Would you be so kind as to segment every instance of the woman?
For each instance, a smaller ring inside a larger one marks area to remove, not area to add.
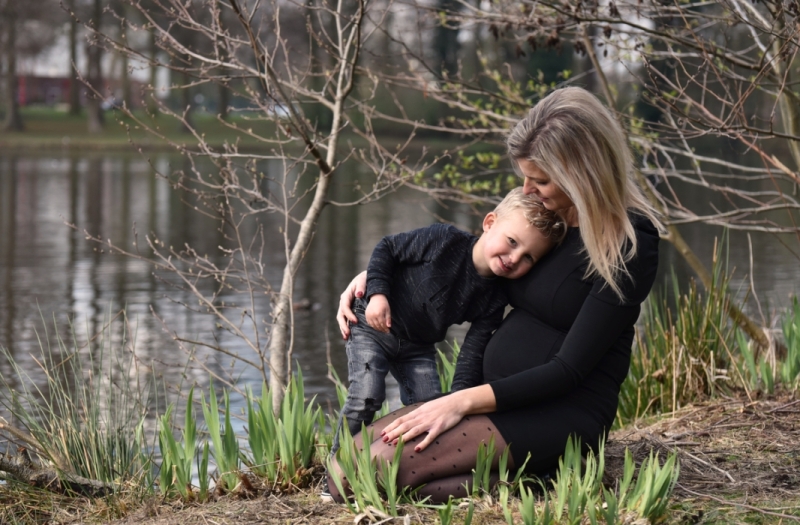
[[[522,465],[530,454],[525,470],[539,475],[556,468],[569,436],[578,436],[585,447],[594,447],[607,432],[615,417],[620,386],[628,371],[635,322],[655,277],[658,261],[658,217],[634,180],[631,156],[623,132],[609,111],[591,93],[575,87],[557,90],[539,102],[512,130],[507,140],[509,155],[517,173],[524,179],[523,190],[563,217],[569,226],[565,240],[538,263],[527,276],[506,284],[512,310],[488,343],[483,360],[483,383],[414,407],[407,407],[374,423],[372,451],[390,459],[401,436],[406,443],[400,465],[399,483],[413,487],[425,485],[420,494],[445,502],[450,495],[464,496],[464,483],[470,480],[479,444],[494,437],[498,457],[508,445],[512,469]],[[363,280],[357,278],[342,296],[338,320],[344,337],[355,318],[349,308],[353,295],[363,295]]]

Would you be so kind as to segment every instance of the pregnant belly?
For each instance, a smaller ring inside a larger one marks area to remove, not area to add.
[[[484,356],[484,381],[488,382],[509,376],[524,370],[545,364],[555,355],[564,340],[565,334],[542,323],[528,313],[520,309],[514,309],[507,316],[487,344]]]

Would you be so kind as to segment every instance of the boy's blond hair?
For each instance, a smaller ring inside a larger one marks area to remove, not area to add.
[[[558,243],[564,238],[567,229],[565,221],[555,213],[546,209],[542,203],[534,197],[525,195],[521,187],[518,187],[511,190],[501,202],[494,208],[494,213],[501,218],[516,210],[522,211],[527,221],[539,230],[546,237]]]

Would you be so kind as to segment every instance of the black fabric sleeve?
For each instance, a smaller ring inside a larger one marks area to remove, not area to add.
[[[370,259],[367,270],[367,298],[375,294],[382,294],[389,298],[392,278],[396,264],[412,264],[421,263],[429,260],[442,250],[445,244],[456,236],[448,235],[448,230],[451,226],[440,224],[435,224],[427,227],[384,237],[376,246]]]
[[[627,264],[630,276],[621,283],[625,300],[621,301],[611,289],[600,278],[596,281],[557,353],[549,362],[490,383],[495,395],[498,411],[532,404],[543,400],[564,396],[573,390],[590,373],[605,354],[636,321],[640,311],[640,304],[647,296],[653,284],[658,264],[658,233],[648,221],[637,229],[638,255]]]
[[[473,321],[466,335],[459,354],[451,390],[455,391],[477,386],[483,383],[483,360],[485,348],[492,334],[502,322],[506,302],[495,304],[493,309],[484,317]]]

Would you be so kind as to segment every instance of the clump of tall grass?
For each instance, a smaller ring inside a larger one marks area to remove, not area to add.
[[[783,384],[790,387],[797,388],[800,375],[800,304],[795,296],[789,310],[785,313],[782,325],[783,334],[786,345],[787,354],[780,360],[780,366],[777,371]]]
[[[340,494],[351,494],[351,498],[345,498],[345,502],[349,510],[354,513],[370,508],[391,516],[398,516],[398,504],[411,501],[411,493],[405,488],[398,485],[397,478],[400,458],[404,445],[402,440],[398,443],[391,461],[373,457],[369,446],[358,448],[347,427],[343,426],[340,438],[340,447],[335,456],[328,459],[327,466],[336,487]],[[372,443],[372,436],[368,434],[363,443]],[[366,427],[362,425],[362,432],[367,432]]]
[[[688,402],[706,398],[731,387],[728,366],[733,358],[737,330],[730,321],[727,312],[730,299],[729,279],[717,257],[714,262],[712,286],[707,292],[702,292],[695,281],[691,281],[687,292],[681,294],[678,278],[672,273],[671,280],[674,301],[672,306],[664,295],[655,294],[644,304],[644,324],[637,332],[628,378],[622,386],[619,400],[618,421],[623,424],[632,421],[646,414],[674,411]]]
[[[116,490],[125,487],[144,493],[151,493],[153,484],[152,459],[145,442],[143,427],[148,406],[148,388],[140,383],[133,352],[121,350],[129,343],[124,327],[120,341],[114,341],[113,334],[115,324],[110,321],[81,348],[71,325],[70,344],[56,332],[56,345],[52,346],[45,326],[44,337],[39,338],[39,354],[32,356],[43,379],[33,377],[6,348],[0,348],[0,353],[11,373],[0,375],[0,403],[11,416],[11,421],[5,423],[3,429],[10,441],[24,447],[44,465],[52,465],[64,476],[75,476],[102,482]]]
[[[723,306],[712,297],[701,300],[696,284],[692,283],[688,294],[679,296],[674,311],[669,307],[665,299],[653,298],[645,306],[645,319],[643,328],[637,332],[628,378],[622,386],[619,403],[619,415],[622,423],[631,421],[646,414],[673,411],[692,400],[703,399],[716,393],[729,376],[727,375],[725,349],[730,350],[735,334],[730,334]]]
[[[205,396],[201,394],[201,404],[209,437],[212,444],[212,454],[217,467],[217,475],[216,487],[217,491],[234,491],[239,483],[241,471],[239,462],[240,458],[239,441],[233,430],[231,419],[230,398],[227,390],[223,390],[224,408],[222,422],[220,418],[220,412],[215,391],[213,384],[210,385],[209,402],[206,403]]]
[[[781,324],[783,339],[785,343],[786,354],[780,356],[773,352],[757,352],[752,344],[739,334],[737,342],[742,354],[742,359],[735,363],[738,374],[744,383],[745,388],[752,390],[761,389],[771,394],[779,387],[795,390],[800,386],[800,304],[795,296],[791,305],[784,314]]]
[[[160,484],[162,493],[167,496],[178,494],[185,499],[195,498],[191,483],[194,463],[198,464],[199,500],[208,498],[209,478],[209,455],[213,456],[217,472],[215,489],[219,492],[235,492],[241,483],[249,490],[248,479],[241,467],[243,462],[249,471],[271,487],[285,489],[307,485],[318,448],[319,429],[325,429],[325,418],[313,398],[306,402],[302,372],[298,372],[290,381],[278,415],[272,411],[272,394],[263,383],[261,397],[256,399],[250,387],[246,390],[247,434],[248,450],[241,447],[240,439],[234,432],[232,424],[229,391],[223,391],[223,405],[220,411],[215,390],[211,384],[208,402],[201,393],[200,400],[207,429],[207,439],[200,450],[196,438],[197,427],[193,406],[194,388],[189,392],[182,437],[178,442],[174,437],[172,429],[171,406],[159,420],[159,439],[162,456]]]
[[[309,470],[315,457],[317,447],[318,429],[325,427],[325,421],[321,409],[314,402],[314,398],[306,402],[302,372],[298,371],[297,375],[292,377],[282,402],[280,412],[276,415],[272,409],[272,395],[267,388],[266,384],[262,384],[262,394],[260,400],[255,400],[251,388],[247,388],[248,438],[250,453],[248,460],[249,469],[271,485],[286,488],[290,486],[301,486],[308,477]]]
[[[603,487],[602,480],[604,469],[604,447],[601,442],[597,456],[591,451],[582,458],[580,441],[569,439],[555,478],[549,483],[539,482],[542,492],[541,500],[537,501],[534,491],[528,486],[522,485],[518,507],[523,523],[527,525],[544,525],[592,523],[604,523],[610,525],[632,522],[637,516],[655,524],[666,514],[671,496],[679,475],[679,465],[675,454],[670,454],[662,464],[657,455],[651,454],[640,466],[635,484],[633,482],[636,466],[631,454],[626,451],[622,478],[614,490]],[[514,524],[510,513],[506,513],[506,520],[509,525]]]
[[[678,278],[671,276],[674,303],[670,304],[665,297],[655,294],[644,304],[644,323],[638,328],[628,376],[621,388],[616,424],[623,425],[647,415],[673,411],[689,403],[743,388],[748,396],[757,389],[772,394],[778,387],[797,390],[800,371],[800,309],[796,297],[783,317],[782,333],[787,353],[779,356],[774,352],[757,352],[754,346],[731,321],[727,314],[732,296],[729,290],[730,278],[717,256],[714,261],[712,287],[702,292],[693,280],[684,294],[680,292]]]
[[[162,461],[160,469],[160,488],[163,495],[168,498],[176,493],[186,500],[192,500],[195,496],[192,486],[194,469],[193,465],[197,463],[197,472],[200,491],[198,497],[200,501],[204,501],[208,498],[209,478],[208,472],[209,456],[209,446],[206,440],[198,456],[197,423],[193,404],[194,392],[192,387],[187,398],[182,435],[180,441],[176,440],[173,433],[173,425],[172,413],[174,406],[170,405],[165,414],[158,418],[158,428],[159,446],[162,457]]]

